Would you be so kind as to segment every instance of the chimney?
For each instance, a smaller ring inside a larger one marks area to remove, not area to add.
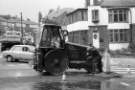
[[[88,8],[86,7],[90,6],[90,0],[85,0],[85,7]]]

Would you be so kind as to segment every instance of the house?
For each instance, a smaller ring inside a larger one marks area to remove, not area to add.
[[[111,50],[127,49],[131,43],[134,43],[135,45],[135,0],[89,0],[88,9],[88,17],[89,27],[90,35],[92,39],[90,43],[92,43],[95,47],[99,48],[103,48],[105,49],[107,48]]]
[[[89,37],[88,39],[89,35],[89,29],[88,25],[89,27],[88,18],[88,9],[86,8],[79,8],[67,14],[68,21],[67,30],[69,31],[69,35],[68,38],[69,42],[72,42],[80,44],[87,45],[89,44]]]
[[[0,42],[2,45],[2,50],[7,49],[5,48],[9,48],[13,45],[16,44],[20,44],[22,39],[24,44],[25,43],[27,42],[27,45],[29,41],[29,44],[34,44],[36,40],[36,33],[39,28],[38,25],[39,24],[29,20],[24,20],[20,21],[22,20],[18,18],[13,18],[5,19],[2,17],[0,17],[0,26],[4,28],[0,29],[0,30],[2,33],[0,37]],[[23,35],[22,33],[23,31]],[[23,40],[22,38],[23,36]]]
[[[7,25],[8,29],[5,29],[5,33],[6,31],[10,32],[8,31],[12,32],[16,32],[14,31],[19,32],[22,34],[22,31],[20,30],[23,30],[23,36],[25,39],[25,35],[28,39],[28,35],[29,37],[30,35],[34,38],[30,40],[34,41],[32,40],[34,40],[36,30],[38,29],[38,23],[32,22],[34,21],[26,20],[22,20],[22,24],[21,21],[21,20],[17,18],[15,19],[12,18],[12,19],[7,20]],[[20,37],[21,39],[21,36]]]
[[[0,18],[0,36],[5,32],[2,30],[6,29],[7,24],[7,20],[1,17]]]
[[[68,14],[67,13],[68,22],[67,29],[69,32],[69,41],[85,45],[92,44],[97,48],[107,49],[114,50],[127,49],[131,43],[135,45],[135,5],[135,1],[133,0],[85,0],[86,2],[85,8],[79,8],[75,10]]]

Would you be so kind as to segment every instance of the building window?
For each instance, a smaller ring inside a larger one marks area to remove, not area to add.
[[[69,23],[69,24],[73,23],[73,15],[69,15],[68,19]]]
[[[76,31],[70,32],[68,38],[69,42],[77,43],[80,44],[84,45],[88,45],[88,30],[84,30],[80,31]]]
[[[109,21],[110,23],[114,23],[117,22],[115,23],[120,22],[128,22],[128,9],[110,9],[109,12]]]
[[[81,13],[82,20],[83,22],[85,18],[84,17],[84,12],[82,10]]]
[[[97,10],[92,10],[92,21],[95,23],[99,21],[99,11]]]
[[[123,43],[128,42],[128,37],[127,37],[128,35],[127,31],[129,30],[126,29],[113,29],[115,30],[110,30],[110,42],[114,43],[112,42],[116,43],[114,42],[119,43]]]

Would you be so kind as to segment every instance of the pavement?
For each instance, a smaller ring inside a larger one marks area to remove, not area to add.
[[[129,65],[132,67],[135,67],[135,57],[122,57],[116,58],[112,57],[110,58],[111,62],[111,65],[116,65],[123,66],[127,67],[125,66]]]
[[[114,57],[110,57],[108,58],[110,61],[110,73],[106,73],[106,72],[94,75],[96,76],[104,78],[121,78],[122,77],[127,78],[131,78],[135,77],[135,57],[118,57],[120,58],[116,57],[118,58]]]
[[[135,73],[135,57],[118,57],[120,58],[116,57],[118,58],[113,57],[109,57],[108,60],[110,60],[110,64],[111,72],[113,72],[121,74],[125,74],[131,72],[131,73]],[[102,61],[104,61],[103,59]],[[105,63],[104,62],[104,64],[105,64]]]
[[[124,77],[120,74],[112,72],[107,72],[109,73],[104,72],[102,73],[93,75],[96,77],[97,77],[105,79],[117,78],[121,78]]]

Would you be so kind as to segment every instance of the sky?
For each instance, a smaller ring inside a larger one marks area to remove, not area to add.
[[[8,15],[6,14],[14,15],[18,15],[16,16],[20,17],[20,13],[21,11],[24,19],[29,18],[33,21],[38,21],[38,12],[40,11],[43,15],[43,16],[47,14],[50,9],[57,9],[57,7],[64,8],[73,8],[75,9],[80,7],[84,7],[84,1],[86,0],[0,0],[0,15]]]

